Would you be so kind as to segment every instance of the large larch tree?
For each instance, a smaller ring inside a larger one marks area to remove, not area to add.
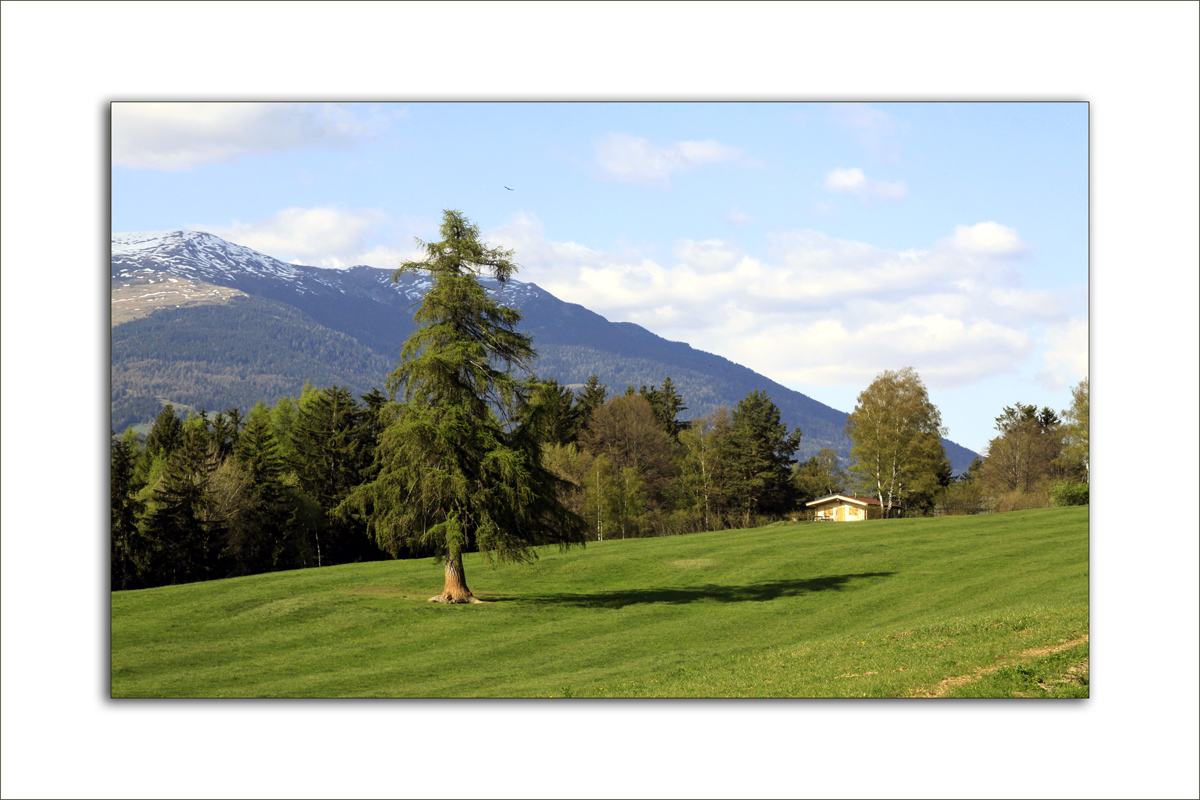
[[[443,217],[440,242],[420,242],[425,260],[404,262],[392,277],[397,280],[406,273],[428,274],[432,283],[414,317],[418,327],[402,347],[401,362],[386,381],[390,397],[403,396],[395,417],[381,435],[375,451],[376,475],[351,493],[342,510],[366,520],[368,532],[382,548],[396,554],[405,546],[431,548],[444,564],[445,588],[429,602],[480,603],[467,587],[462,554],[476,549],[504,561],[527,561],[535,556],[533,546],[552,543],[563,545],[584,542],[583,520],[558,502],[561,480],[542,465],[541,448],[545,421],[537,417],[542,405],[521,412],[527,383],[514,373],[518,368],[527,373],[535,354],[531,338],[516,329],[522,314],[486,292],[478,277],[492,276],[502,288],[516,270],[510,250],[489,247],[480,241],[478,228],[457,211],[446,210]]]

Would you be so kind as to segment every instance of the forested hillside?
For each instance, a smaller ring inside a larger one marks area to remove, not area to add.
[[[349,336],[327,328],[292,306],[256,297],[238,297],[226,305],[206,305],[156,311],[153,315],[117,326],[112,330],[112,420],[115,431],[155,418],[164,402],[216,411],[231,407],[248,409],[261,401],[274,403],[284,396],[297,395],[305,382],[346,386],[357,396],[383,385],[383,379],[395,364]]]
[[[182,232],[115,235],[112,268],[114,293],[146,279],[150,291],[173,277],[242,292],[250,298],[213,299],[228,305],[161,308],[148,317],[114,325],[112,364],[112,426],[117,432],[132,424],[148,424],[165,401],[196,409],[247,408],[260,400],[272,405],[285,396],[296,396],[308,380],[317,385],[343,385],[360,394],[380,386],[394,365],[401,345],[414,330],[412,315],[427,284],[411,275],[393,284],[390,271],[363,266],[333,270],[287,264],[207,234]],[[537,376],[576,386],[593,374],[614,391],[660,384],[671,377],[685,407],[684,418],[698,419],[723,406],[730,409],[753,390],[770,396],[788,425],[804,432],[797,455],[810,458],[829,448],[848,464],[850,443],[845,433],[846,414],[719,356],[668,340],[632,323],[614,323],[580,305],[563,302],[535,284],[512,280],[503,285],[484,282],[503,304],[521,308],[521,330],[532,335],[539,358],[532,365]],[[955,474],[965,471],[976,454],[948,440],[942,442]]]

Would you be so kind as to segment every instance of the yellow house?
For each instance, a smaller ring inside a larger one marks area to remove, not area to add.
[[[812,500],[805,505],[814,511],[814,521],[856,521],[881,518],[883,507],[879,500],[870,498],[836,494]]]

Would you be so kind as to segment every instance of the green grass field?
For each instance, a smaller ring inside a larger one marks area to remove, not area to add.
[[[485,605],[446,606],[424,602],[442,588],[441,566],[429,559],[354,564],[112,594],[112,696],[117,697],[631,697],[1088,697],[1088,508],[1080,507],[962,517],[827,524],[793,524],[665,538],[601,542],[564,552],[548,547],[532,565],[491,565],[477,554],[466,558],[468,584]]]

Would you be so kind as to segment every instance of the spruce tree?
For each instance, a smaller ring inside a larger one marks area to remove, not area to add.
[[[303,549],[302,532],[294,522],[296,511],[295,497],[284,482],[287,466],[278,444],[267,407],[262,402],[253,408],[239,437],[235,454],[236,469],[244,474],[244,502],[238,504],[235,517],[227,521],[227,546],[234,574],[249,574],[301,566]]]
[[[413,319],[419,327],[404,344],[400,364],[386,382],[391,397],[403,396],[396,418],[382,434],[376,450],[377,476],[353,492],[342,511],[366,519],[369,533],[381,547],[394,553],[411,544],[431,547],[444,564],[445,589],[430,602],[457,603],[479,602],[467,588],[462,555],[475,548],[502,560],[525,561],[533,557],[535,544],[583,542],[583,521],[560,504],[555,493],[561,481],[543,466],[537,425],[517,423],[520,382],[513,370],[527,370],[535,355],[530,337],[515,329],[522,315],[487,293],[477,278],[490,274],[502,287],[516,270],[511,251],[487,246],[479,240],[479,230],[459,212],[446,210],[440,230],[442,241],[420,242],[426,259],[402,263],[392,279],[408,273],[427,273],[433,281]]]
[[[732,494],[740,499],[745,524],[749,524],[750,513],[778,514],[791,510],[795,502],[796,488],[791,480],[791,468],[794,463],[793,455],[800,444],[801,432],[798,427],[789,435],[778,408],[765,393],[755,390],[737,404],[732,414],[732,430],[724,442],[724,459],[732,476]]]
[[[111,505],[110,554],[110,576],[112,590],[134,588],[137,575],[135,560],[138,535],[138,520],[144,509],[144,502],[137,497],[143,485],[137,478],[137,464],[139,453],[135,436],[130,438],[131,428],[120,439],[112,432],[110,447],[110,483]]]
[[[319,390],[308,390],[303,394],[292,432],[293,467],[300,489],[325,511],[327,523],[323,532],[316,532],[317,559],[321,565],[376,558],[382,556],[366,538],[361,524],[335,511],[355,487],[361,483],[371,455],[363,437],[362,427],[368,422],[368,415],[358,404],[347,387],[332,386]]]
[[[183,430],[182,422],[176,414],[173,404],[167,403],[162,408],[151,426],[146,442],[146,451],[151,460],[170,455],[178,444]]]
[[[538,420],[539,434],[544,442],[549,445],[564,445],[576,442],[584,413],[584,409],[574,401],[574,393],[568,388],[559,384],[554,378],[533,383],[529,396],[529,401],[521,405],[521,420],[527,424],[534,421],[536,411]]]
[[[677,419],[678,415],[687,410],[680,395],[673,384],[672,379],[668,376],[661,387],[652,386],[648,389],[643,385],[639,393],[649,401],[656,417],[663,429],[674,441],[678,441],[679,434],[686,425]]]
[[[604,404],[607,398],[607,387],[600,383],[597,375],[593,374],[588,379],[582,389],[578,390],[578,404],[584,411],[583,418],[580,424],[586,424],[587,419],[594,410]]]
[[[145,533],[152,549],[149,580],[150,585],[174,584],[215,578],[220,551],[221,524],[211,514],[212,499],[208,490],[211,477],[219,462],[202,417],[192,416],[184,426],[177,446],[167,459],[161,476],[152,496],[154,508],[146,520]]]

